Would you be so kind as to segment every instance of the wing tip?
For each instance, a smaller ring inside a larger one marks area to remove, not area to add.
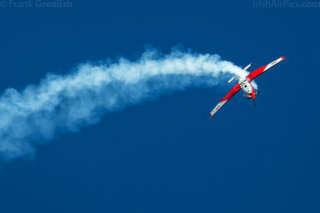
[[[281,56],[282,60],[286,59],[284,57],[284,56]]]
[[[210,118],[214,117],[213,116],[213,114],[209,113]]]

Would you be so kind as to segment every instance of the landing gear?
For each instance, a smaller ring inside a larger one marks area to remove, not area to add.
[[[253,101],[253,105],[256,106],[256,102],[254,98]]]

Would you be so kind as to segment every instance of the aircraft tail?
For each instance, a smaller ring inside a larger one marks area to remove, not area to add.
[[[232,82],[236,77],[237,76],[234,76],[227,81],[228,84]],[[249,68],[251,68],[249,67],[253,64],[251,62],[250,64],[246,66],[243,70],[245,70],[245,71]]]

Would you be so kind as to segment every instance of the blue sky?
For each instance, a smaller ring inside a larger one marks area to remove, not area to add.
[[[162,96],[156,100],[130,107],[118,112],[106,114],[98,124],[84,128],[74,133],[61,134],[48,144],[38,146],[34,159],[20,159],[7,163],[2,162],[0,168],[0,212],[10,213],[25,212],[234,212],[319,212],[319,192],[320,188],[319,153],[320,102],[319,95],[319,24],[320,8],[255,8],[252,1],[226,1],[222,2],[206,1],[158,1],[119,1],[115,2],[85,1],[74,1],[71,8],[0,8],[1,28],[0,68],[1,72],[0,90],[11,87],[21,90],[30,83],[37,83],[49,72],[64,74],[81,62],[89,60],[99,60],[124,56],[134,59],[140,55],[146,44],[152,44],[165,53],[179,43],[196,52],[217,54],[241,67],[253,62],[251,70],[262,66],[283,55],[287,59],[256,80],[262,92],[257,98],[257,107],[253,107],[251,102],[237,95],[211,120],[208,115],[212,107],[225,95],[230,86],[215,88],[190,88],[184,91]]]

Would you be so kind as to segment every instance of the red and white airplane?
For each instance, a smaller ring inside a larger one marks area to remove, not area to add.
[[[258,93],[254,90],[254,86],[252,84],[253,79],[254,79],[275,65],[285,59],[284,58],[283,56],[272,62],[267,65],[255,70],[247,75],[245,78],[239,80],[239,82],[234,86],[231,89],[227,94],[215,107],[210,113],[210,117],[214,117],[212,116],[224,105],[241,89],[245,92],[245,96],[250,99],[254,99],[253,100],[255,104],[255,98],[257,94]],[[235,78],[236,77],[232,77],[227,83],[231,83]],[[251,62],[249,65],[244,68],[244,70],[246,70],[251,66]]]

